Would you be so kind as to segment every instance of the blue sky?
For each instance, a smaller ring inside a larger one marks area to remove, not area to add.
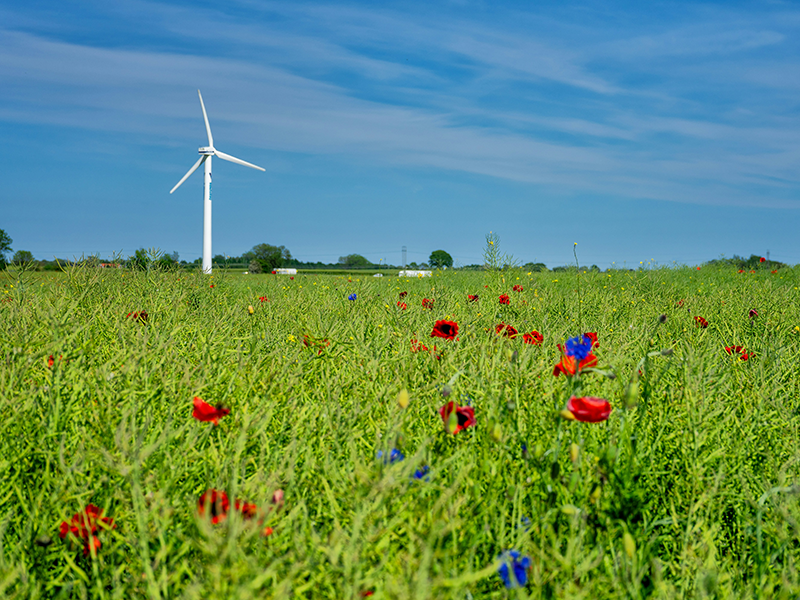
[[[434,249],[446,249],[459,264],[480,263],[486,232],[498,233],[502,250],[521,260],[557,265],[571,263],[574,241],[584,264],[697,263],[721,256],[763,254],[790,264],[800,263],[800,6],[791,2],[586,2],[558,4],[463,2],[154,2],[4,2],[0,2],[0,161],[3,177],[0,225],[14,240],[13,249],[31,250],[37,258],[130,254],[138,247],[157,247],[191,261],[202,253],[202,174],[199,170],[171,196],[168,192],[195,161],[206,137],[196,89],[202,90],[217,149],[266,168],[263,173],[219,160],[213,161],[213,254],[238,255],[261,242],[287,246],[299,259],[332,262],[352,252],[398,264],[405,244],[409,261],[422,262]]]

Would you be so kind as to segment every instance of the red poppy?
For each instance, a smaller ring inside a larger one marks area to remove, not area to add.
[[[698,265],[697,270],[701,270],[701,267],[699,266]]]
[[[679,308],[683,307],[685,301],[682,299],[678,301],[677,300],[676,306]]]
[[[219,419],[224,416],[229,415],[231,410],[221,405],[213,406],[207,403],[198,397],[194,397],[193,401],[194,407],[192,416],[196,419],[203,422],[212,422],[215,426],[219,424]]]
[[[553,376],[558,376],[561,374],[572,376],[586,368],[595,367],[598,363],[597,357],[590,352],[579,363],[575,357],[564,354],[564,348],[559,343],[558,347],[562,353],[562,357],[559,363],[556,364],[553,371]]]
[[[760,257],[759,260],[760,263],[766,262],[766,258],[762,257]]]
[[[230,506],[229,498],[226,492],[221,490],[211,489],[204,492],[200,497],[198,501],[198,512],[201,517],[205,517],[207,509],[212,524],[216,524],[226,518],[229,512]],[[256,504],[236,499],[234,502],[234,510],[238,511],[245,519],[255,518],[259,512]]]
[[[415,338],[411,340],[411,352],[416,353],[420,351],[428,351],[428,349],[425,345],[420,342]]]
[[[748,314],[751,319],[757,317],[758,315],[758,313],[756,309],[750,309]]]
[[[49,355],[47,360],[47,364],[49,368],[52,368],[56,362],[54,355]],[[64,360],[63,355],[59,355],[58,360],[58,362],[62,362],[67,363],[70,361],[68,359]]]
[[[447,430],[448,425],[448,421],[452,413],[455,412],[457,420],[457,425],[451,433],[455,434],[476,424],[476,420],[474,416],[474,409],[471,407],[460,407],[453,401],[451,401],[439,409],[440,414]]]
[[[458,333],[458,324],[452,321],[437,320],[430,337],[438,337],[450,340],[455,339]]]
[[[738,354],[739,360],[745,361],[750,358],[750,354],[741,346],[733,346],[729,347],[725,347],[726,352],[730,355]]]
[[[215,287],[214,284],[209,284],[211,285],[208,287],[213,288]]]
[[[422,303],[422,307],[428,309],[433,309],[434,301],[435,300],[431,299],[423,298]]]
[[[503,305],[510,305],[510,297],[506,294],[504,294],[499,296],[499,303]]]
[[[99,529],[111,529],[115,527],[112,518],[102,517],[103,510],[89,503],[86,507],[83,512],[76,513],[69,521],[65,521],[60,524],[59,535],[63,540],[69,532],[74,536],[82,541],[84,545],[84,556],[88,556],[91,552],[93,547],[95,553],[101,546],[99,538],[95,535]]]
[[[143,311],[135,312],[126,314],[126,318],[130,318],[143,324],[147,322],[149,316],[147,312]]]
[[[776,274],[777,272],[777,270],[773,270],[772,269],[771,274]]]
[[[272,270],[271,273],[271,274],[275,275],[277,273],[276,270]]]
[[[262,296],[258,298],[261,303],[265,302],[269,302],[268,298],[266,296]]]
[[[292,276],[291,275],[290,280],[294,280],[294,277]]]
[[[755,273],[755,270],[751,270],[750,273],[753,274]]]
[[[703,317],[699,316],[695,316],[694,319],[696,323],[696,326],[702,328],[706,328],[708,327],[708,323]]]
[[[305,347],[310,348],[316,348],[318,351],[318,355],[321,355],[323,351],[326,347],[330,346],[330,342],[327,338],[317,339],[308,335],[304,335],[303,343]]]
[[[474,302],[478,301],[479,298],[478,295],[474,294],[469,294],[468,297],[468,301],[470,302]]]
[[[496,333],[512,339],[518,335],[518,331],[512,326],[508,324],[502,322],[496,326]]]
[[[596,332],[587,332],[582,335],[586,336],[590,338],[592,343],[591,346],[592,348],[597,347],[599,346],[598,337]]]
[[[205,516],[208,509],[212,524],[216,524],[227,516],[229,509],[229,501],[227,493],[223,491],[211,489],[204,492],[200,497],[198,503],[198,511],[201,517]]]
[[[397,301],[397,306],[402,310],[406,310],[407,308],[407,304],[404,302]]]
[[[538,345],[542,343],[543,339],[543,335],[537,331],[531,331],[533,332],[523,334],[523,342],[527,344]]]
[[[518,292],[522,292],[524,288],[520,285],[514,285],[512,289],[513,291]]]
[[[606,420],[612,411],[612,407],[606,399],[595,397],[578,397],[572,396],[568,401],[567,406],[567,410],[572,413],[576,420],[583,422],[600,422]]]
[[[744,273],[744,270],[743,269],[739,269],[738,272],[738,273],[742,274],[740,273]]]
[[[407,291],[403,291],[399,293],[399,296],[401,299],[406,297],[407,295]]]
[[[249,503],[236,499],[234,505],[235,510],[239,511],[245,519],[255,518],[257,514],[257,506],[253,503]]]

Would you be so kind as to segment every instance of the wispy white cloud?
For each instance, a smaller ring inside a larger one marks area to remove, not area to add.
[[[736,90],[745,83],[767,88],[800,67],[800,62],[763,60],[748,53],[786,44],[786,34],[760,23],[748,30],[739,23],[671,27],[658,24],[659,32],[609,40],[555,39],[546,31],[523,32],[468,20],[432,22],[385,10],[282,4],[259,5],[263,19],[244,19],[211,9],[198,10],[150,2],[132,2],[123,9],[131,20],[147,20],[155,35],[186,42],[181,51],[136,46],[112,47],[12,30],[0,31],[0,81],[0,118],[148,136],[153,144],[173,145],[203,133],[193,88],[202,87],[216,137],[224,150],[224,138],[265,150],[358,157],[361,161],[467,172],[548,187],[555,194],[595,193],[696,203],[799,207],[796,168],[800,120],[788,114],[779,119],[737,99]],[[699,103],[688,90],[703,89],[708,80],[694,81],[713,69],[734,70],[744,54],[750,62],[718,100]],[[658,67],[644,76],[648,62],[658,60]],[[288,23],[266,18],[278,12]]]

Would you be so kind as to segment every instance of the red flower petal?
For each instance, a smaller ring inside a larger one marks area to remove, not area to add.
[[[503,322],[502,322],[496,326],[496,333],[512,339],[518,335],[518,331],[512,326]]]
[[[194,407],[192,416],[196,419],[203,422],[211,422],[215,425],[218,425],[220,418],[229,414],[231,410],[220,405],[215,407],[207,403],[199,397],[194,397],[193,401]]]
[[[533,332],[523,334],[523,342],[527,344],[540,345],[543,341],[543,335],[537,331],[531,331]]]
[[[474,409],[471,407],[459,407],[454,401],[450,401],[439,410],[446,429],[451,414],[455,411],[457,418],[457,425],[454,431],[452,432],[454,435],[463,430],[476,424],[476,420],[474,416]]]
[[[584,422],[600,422],[606,420],[609,416],[612,410],[610,403],[606,399],[595,397],[578,397],[572,396],[567,403],[567,409],[575,416],[576,420]]]
[[[430,337],[439,337],[445,339],[452,340],[457,336],[459,328],[457,322],[442,320],[437,320]]]

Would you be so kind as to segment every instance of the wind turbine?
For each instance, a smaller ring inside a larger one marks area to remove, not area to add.
[[[206,111],[200,91],[198,89],[198,94],[202,110],[208,137],[208,146],[198,148],[201,156],[198,160],[172,189],[170,195],[204,162],[204,216],[203,239],[203,259],[202,264],[203,272],[208,274],[212,273],[211,226],[211,171],[212,157],[216,156],[224,160],[262,171],[265,169],[214,149],[213,139]]]

